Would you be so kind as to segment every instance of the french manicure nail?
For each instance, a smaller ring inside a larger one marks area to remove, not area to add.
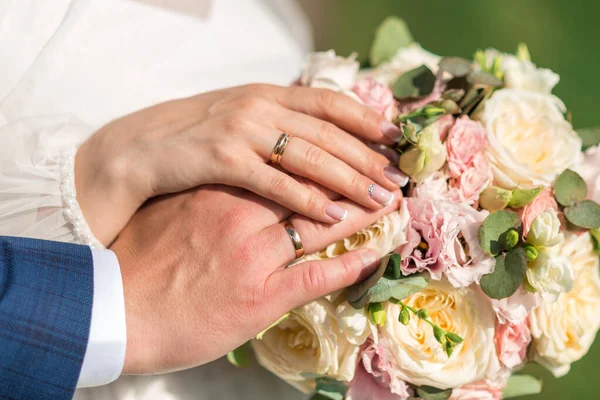
[[[378,203],[384,206],[389,206],[393,202],[394,198],[394,194],[375,184],[370,184],[368,192],[370,197]]]
[[[407,185],[409,181],[409,177],[401,172],[399,169],[392,166],[386,166],[384,169],[384,175],[391,181],[397,184],[398,186],[403,187]]]
[[[342,221],[346,219],[348,215],[348,211],[340,207],[335,204],[331,204],[327,205],[325,210],[327,215],[330,217],[339,221]]]
[[[380,128],[382,134],[391,139],[395,141],[398,139],[402,136],[402,132],[400,128],[394,124],[386,120],[385,120],[381,123]]]
[[[377,254],[373,251],[365,251],[359,256],[361,256],[361,260],[363,263],[363,265],[368,266],[375,263],[378,259],[378,258]]]

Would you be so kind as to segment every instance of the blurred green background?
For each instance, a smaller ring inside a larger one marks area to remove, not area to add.
[[[600,21],[598,17],[600,2],[591,0],[467,0],[458,1],[352,0],[304,0],[303,3],[314,24],[316,45],[318,50],[335,49],[339,54],[347,55],[354,51],[358,52],[362,61],[366,59],[374,30],[387,15],[398,15],[406,20],[415,39],[426,49],[440,55],[451,55],[471,58],[476,49],[494,47],[502,51],[514,53],[519,42],[527,42],[533,62],[540,66],[551,68],[562,77],[554,93],[561,98],[572,112],[575,128],[600,125],[600,110],[598,106],[600,95]],[[573,365],[569,375],[557,380],[541,367],[533,366],[526,371],[542,378],[545,383],[542,395],[524,397],[528,400],[600,399],[600,379],[597,372],[600,361],[600,341],[598,341],[587,356]]]

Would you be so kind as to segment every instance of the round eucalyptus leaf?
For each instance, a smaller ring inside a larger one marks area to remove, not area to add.
[[[581,228],[588,229],[596,229],[600,228],[600,205],[593,201],[589,200],[584,200],[572,206],[566,207],[564,210],[565,216],[569,222]]]
[[[457,57],[445,57],[440,61],[439,66],[440,70],[445,71],[452,75],[454,77],[463,77],[469,74],[472,70],[472,62],[463,58]]]
[[[426,400],[445,400],[449,399],[452,393],[452,389],[440,389],[432,387],[426,386],[419,386],[416,390],[419,399]]]
[[[497,256],[494,271],[491,273],[483,276],[480,281],[481,288],[485,294],[494,299],[501,299],[506,298],[514,294],[522,283],[525,277],[527,269],[527,260],[525,252],[522,248],[516,247],[507,253]]]
[[[391,59],[399,49],[407,47],[414,42],[413,38],[405,21],[395,16],[390,16],[380,24],[375,33],[375,37],[370,49],[369,60],[372,67],[376,66]]]
[[[522,232],[522,221],[518,214],[512,211],[505,210],[493,211],[488,217],[487,217],[479,228],[478,235],[480,244],[484,252],[494,256],[500,253],[503,248],[502,244],[504,240],[504,236],[511,230],[516,230],[521,236]]]
[[[471,84],[478,87],[483,87],[487,86],[492,87],[499,87],[503,86],[502,80],[491,74],[483,71],[472,71],[467,77],[467,81]]]
[[[554,187],[555,197],[558,203],[565,207],[569,206],[578,201],[584,200],[587,194],[587,187],[585,182],[581,176],[575,172],[567,168],[558,178]]]
[[[395,98],[418,98],[431,94],[434,88],[436,78],[432,71],[426,65],[422,65],[402,74],[392,85],[392,91]]]
[[[585,150],[590,147],[600,144],[600,127],[594,127],[588,128],[579,129],[576,131],[582,140],[582,149]]]

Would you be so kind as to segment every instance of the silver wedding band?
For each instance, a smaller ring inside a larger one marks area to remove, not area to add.
[[[283,132],[276,143],[273,149],[271,156],[271,162],[274,164],[280,164],[281,159],[288,144],[292,136],[284,132]]]
[[[293,226],[290,221],[283,221],[282,224],[292,243],[294,247],[296,259],[301,258],[304,254],[304,248],[300,236],[297,231]]]

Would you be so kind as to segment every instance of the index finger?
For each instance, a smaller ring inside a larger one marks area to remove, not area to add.
[[[395,125],[371,108],[356,101],[347,95],[327,89],[322,89],[293,86],[279,92],[277,99],[282,106],[332,123],[348,132],[352,133],[356,136],[372,142],[390,144],[399,139],[402,134],[400,128]]]

